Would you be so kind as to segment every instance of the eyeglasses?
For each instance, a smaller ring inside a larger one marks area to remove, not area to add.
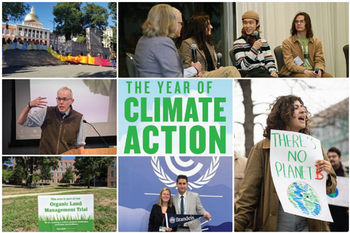
[[[299,24],[304,24],[305,22],[305,20],[299,20],[301,21],[295,20],[295,22],[293,23],[297,24],[301,23]]]
[[[64,98],[56,97],[56,99],[59,103],[60,101],[67,102],[69,100],[73,99],[71,98]]]
[[[183,26],[184,24],[184,22],[177,22]]]
[[[337,155],[329,155],[328,158],[337,158]]]

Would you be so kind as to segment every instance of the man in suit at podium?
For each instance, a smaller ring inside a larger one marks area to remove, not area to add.
[[[84,149],[85,141],[85,129],[83,121],[83,115],[77,111],[73,110],[72,105],[74,101],[72,90],[67,87],[63,87],[58,90],[56,99],[57,103],[57,106],[49,106],[45,108],[47,101],[45,101],[46,97],[39,97],[28,103],[21,113],[18,119],[18,123],[26,127],[41,127],[42,132],[40,141],[39,154],[61,154],[72,149]],[[31,114],[29,114],[31,108],[38,107],[40,109]]]
[[[173,202],[176,210],[176,214],[183,214],[204,215],[203,217],[209,220],[211,217],[209,213],[203,207],[198,194],[187,190],[188,184],[188,179],[186,175],[179,175],[177,178],[176,185],[178,190],[178,194],[173,197]],[[184,224],[177,227],[177,231],[186,232],[201,232],[201,227],[199,218]]]

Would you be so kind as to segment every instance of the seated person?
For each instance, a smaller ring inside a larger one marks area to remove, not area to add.
[[[258,13],[252,10],[248,10],[250,11],[245,12],[242,17],[243,27],[241,31],[243,35],[235,41],[233,45],[235,59],[237,60],[235,65],[238,69],[247,70],[250,77],[279,77],[276,71],[275,61],[272,55],[271,50],[266,40],[260,38],[260,21]],[[254,31],[256,34],[255,36]]]
[[[211,33],[212,27],[208,15],[194,15],[189,19],[184,31],[183,36],[184,40],[181,44],[180,51],[184,58],[184,67],[190,67],[193,60],[192,50],[191,45],[196,45],[195,53],[196,55],[196,59],[201,63],[202,67],[202,71],[203,77],[240,77],[240,73],[238,71],[235,67],[221,67],[217,70],[217,65],[218,59],[214,47],[214,45]]]
[[[187,74],[190,70],[192,72],[188,75],[186,75],[181,58],[178,53],[174,41],[170,38],[174,38],[181,32],[182,24],[181,26],[182,20],[181,13],[176,9],[166,4],[159,4],[152,7],[148,14],[147,20],[142,24],[143,35],[138,42],[135,51],[135,61],[140,77],[186,77],[201,74],[201,63],[193,64],[195,66],[187,70]],[[178,15],[178,14],[180,14],[180,19]]]
[[[322,43],[318,38],[314,37],[312,29],[311,20],[308,14],[304,12],[300,12],[293,18],[292,26],[290,31],[292,36],[284,40],[282,45],[282,49],[284,61],[284,65],[282,68],[281,73],[295,77],[332,77],[331,75],[325,72],[325,62],[323,53],[322,48]],[[319,68],[320,72],[316,72]]]

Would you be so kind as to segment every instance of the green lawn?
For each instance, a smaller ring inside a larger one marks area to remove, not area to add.
[[[83,189],[87,189],[87,186],[79,186],[71,185],[67,187],[67,184],[51,184],[49,185],[42,185],[44,186],[37,185],[37,188],[31,189],[25,188],[21,188],[23,187],[19,185],[10,187],[3,187],[2,190],[2,194],[3,196],[10,195],[14,195],[32,193],[54,192],[63,191],[68,191],[72,189],[76,189],[79,190]],[[95,189],[95,187],[90,187],[91,189]]]
[[[2,232],[35,232],[39,231],[38,226],[38,197],[28,196],[4,199],[3,198],[2,213]],[[116,189],[113,188],[109,189],[99,189],[95,188],[87,191],[71,192],[64,193],[64,195],[75,194],[94,194],[94,232],[109,232],[116,231]],[[61,193],[56,195],[62,195]]]

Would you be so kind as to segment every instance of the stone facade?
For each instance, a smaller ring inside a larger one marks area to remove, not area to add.
[[[111,28],[107,28],[107,29],[103,31],[103,36],[102,43],[105,48],[110,48],[110,44],[113,40],[113,29]]]
[[[114,158],[115,161],[114,162],[111,166],[110,165],[108,169],[107,182],[107,186],[110,187],[116,187],[117,174],[116,170],[117,172],[116,165],[116,158]]]
[[[73,174],[74,178],[74,181],[69,181],[72,183],[74,183],[79,177],[79,176],[77,177],[74,172],[75,168],[74,166],[75,162],[74,160],[65,159],[61,159],[59,163],[59,168],[58,168],[55,170],[54,171],[51,167],[52,180],[50,181],[53,183],[60,183],[63,177],[63,175],[66,171],[67,168],[71,167],[72,169]]]
[[[102,47],[101,38],[101,34],[99,30],[92,28],[87,28],[86,31],[86,43],[79,43],[72,41],[68,41],[64,43],[60,44],[58,44],[58,47],[54,49],[56,50],[58,49],[60,53],[65,55],[69,53],[72,56],[77,56],[82,53],[85,57],[89,52],[91,56],[96,57],[97,57],[100,53],[102,58],[106,58],[110,56],[110,52],[109,48],[104,48]]]

